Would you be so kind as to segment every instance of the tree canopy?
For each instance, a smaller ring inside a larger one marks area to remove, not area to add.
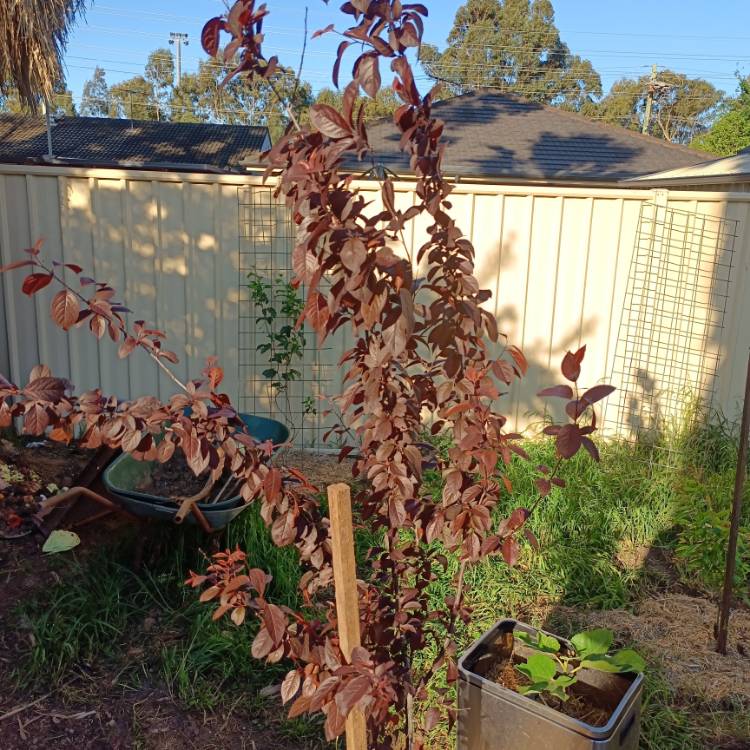
[[[423,45],[421,53],[421,62],[428,75],[447,84],[451,91],[459,94],[481,87],[490,87],[502,92],[516,94],[533,101],[559,105],[576,110],[602,94],[601,78],[589,61],[574,55],[562,40],[554,21],[554,10],[550,0],[469,0],[457,11],[446,49],[441,52],[435,46]]]
[[[728,156],[733,155],[746,148],[750,147],[750,76],[740,80],[738,95],[727,102],[722,115],[718,118],[709,131],[695,139],[691,145],[698,149],[721,156]]]
[[[381,88],[374,99],[369,97],[361,98],[357,101],[356,107],[363,103],[365,107],[365,119],[369,121],[384,118],[391,117],[401,103],[391,88]],[[319,93],[316,99],[316,103],[328,105],[340,110],[343,99],[343,93],[329,88],[324,88]]]
[[[668,70],[658,73],[658,86],[654,88],[655,93],[649,130],[651,135],[676,143],[687,144],[697,135],[706,131],[715,115],[724,94],[707,81],[699,78],[690,78],[684,74]],[[651,79],[647,74],[637,79],[621,79],[614,84],[607,96],[597,103],[587,103],[582,108],[582,113],[608,123],[615,124],[634,130],[642,130]]]
[[[109,113],[109,91],[104,70],[97,66],[91,79],[85,83],[82,93],[81,106],[81,116],[107,117]]]
[[[273,139],[282,134],[288,124],[283,105],[278,100],[268,82],[237,77],[222,85],[229,72],[236,66],[236,62],[222,63],[211,60],[200,61],[198,71],[182,73],[180,86],[176,85],[174,55],[169,49],[158,49],[150,54],[142,75],[108,86],[104,70],[98,67],[83,89],[82,114],[141,120],[162,120],[180,122],[206,122],[232,124],[248,124],[268,126]],[[292,110],[303,115],[313,101],[311,85],[299,81],[291,69],[280,67],[271,83]]]
[[[77,114],[72,92],[65,83],[58,81],[53,86],[51,97],[47,99],[52,115],[60,114],[74,118]],[[32,110],[22,98],[17,88],[9,88],[6,94],[0,96],[0,112],[16,114],[29,114]]]

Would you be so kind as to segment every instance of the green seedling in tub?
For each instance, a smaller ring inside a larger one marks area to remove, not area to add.
[[[516,669],[530,680],[530,684],[519,686],[518,691],[525,695],[548,694],[563,701],[568,700],[570,688],[578,681],[581,669],[592,669],[613,673],[639,673],[644,671],[645,663],[642,657],[632,649],[625,649],[609,654],[614,638],[611,630],[597,629],[577,634],[571,638],[572,650],[553,637],[539,631],[534,636],[524,633],[516,633],[516,638],[535,651],[524,663],[516,665]]]

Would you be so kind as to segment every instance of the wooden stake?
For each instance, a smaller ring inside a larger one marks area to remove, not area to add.
[[[349,659],[354,648],[361,645],[361,640],[355,558],[350,489],[345,483],[329,486],[328,493],[334,577],[335,585],[338,628],[341,649],[345,657]],[[352,711],[347,718],[346,727],[346,750],[367,750],[366,725],[363,714],[358,711]]]
[[[716,632],[718,653],[727,655],[728,628],[732,604],[738,542],[741,519],[744,487],[746,479],[746,471],[748,455],[748,442],[750,427],[750,358],[748,365],[741,429],[739,453],[735,481],[732,515],[726,565],[724,587],[719,613]]]

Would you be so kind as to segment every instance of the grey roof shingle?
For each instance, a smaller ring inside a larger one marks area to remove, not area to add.
[[[435,103],[434,116],[446,122],[445,140],[448,145],[444,165],[446,174],[464,177],[609,183],[657,171],[695,164],[706,160],[710,155],[616,126],[606,125],[574,113],[488,90],[479,91]],[[399,150],[399,134],[390,119],[370,124],[368,129],[374,152],[373,161],[401,175],[409,172],[408,160]],[[369,165],[349,163],[351,170],[365,171]]]
[[[64,117],[53,126],[53,153],[57,159],[93,166],[137,165],[146,168],[206,168],[224,171],[239,168],[242,163],[256,162],[267,142],[268,131],[265,127],[143,121],[82,117]],[[0,119],[0,163],[23,163],[43,161],[48,153],[46,126],[42,119],[15,115],[2,115]]]

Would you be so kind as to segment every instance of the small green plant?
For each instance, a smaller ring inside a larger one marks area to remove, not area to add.
[[[592,669],[613,673],[639,673],[645,671],[645,663],[642,657],[632,649],[623,649],[609,655],[614,636],[610,630],[596,629],[577,634],[571,638],[572,650],[555,638],[538,630],[535,638],[525,633],[515,633],[517,638],[535,651],[524,663],[516,665],[516,669],[530,680],[530,684],[518,686],[518,691],[525,695],[547,694],[562,701],[568,701],[570,688],[577,683],[581,669]]]
[[[731,514],[731,498],[734,480],[734,470],[729,470],[722,473],[698,478],[688,477],[681,480],[676,489],[676,513],[675,562],[680,573],[688,584],[704,588],[715,593],[719,591],[723,584]],[[734,582],[736,595],[745,601],[749,602],[747,584],[750,579],[750,513],[744,513],[738,544],[737,565]]]
[[[295,325],[304,309],[304,303],[295,286],[279,274],[273,283],[260,275],[255,269],[248,274],[248,285],[251,301],[259,312],[257,322],[265,339],[255,347],[258,352],[267,356],[269,367],[262,372],[263,377],[267,380],[272,398],[279,413],[283,414],[286,422],[293,434],[294,426],[289,391],[290,384],[302,378],[301,368],[306,342],[304,331]],[[314,403],[311,397],[303,399],[303,409],[306,414],[314,413]]]

